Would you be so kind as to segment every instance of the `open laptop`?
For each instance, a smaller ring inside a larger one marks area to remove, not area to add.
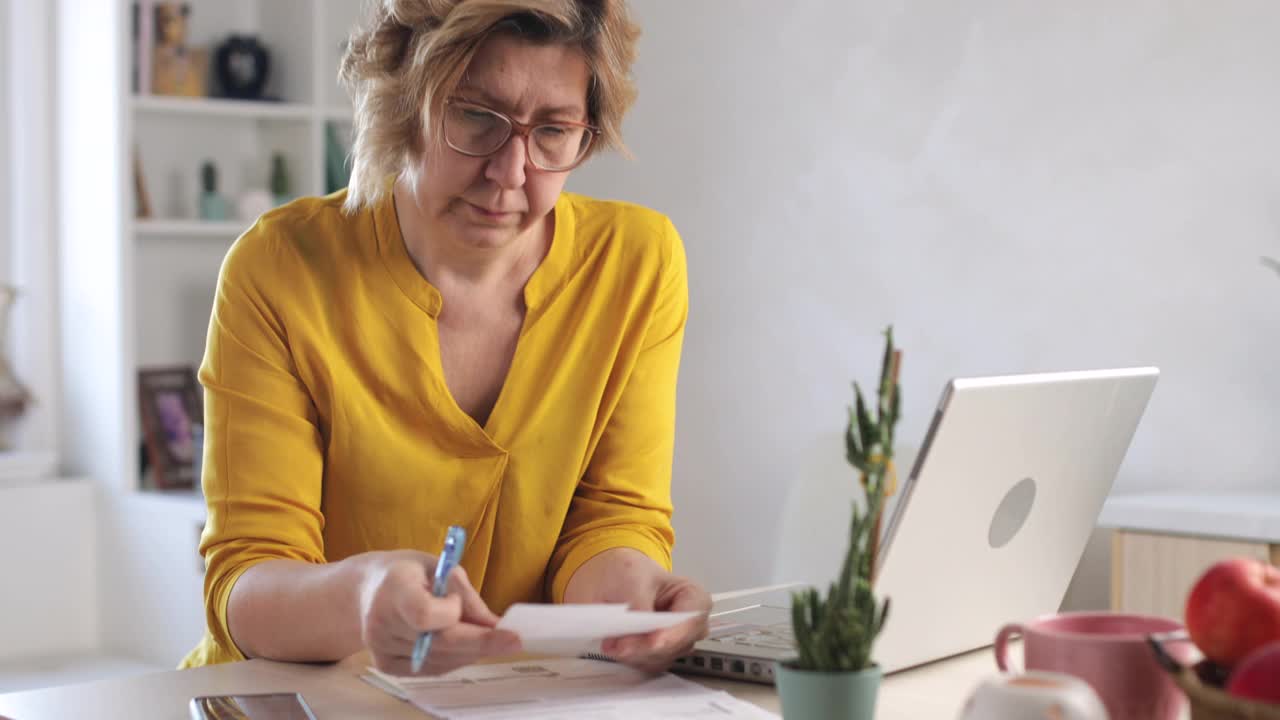
[[[988,646],[1002,624],[1057,611],[1156,383],[1158,371],[1155,367],[951,380],[945,388],[915,465],[899,491],[903,495],[884,525],[875,592],[891,598],[890,617],[872,655],[887,673]],[[790,590],[780,589],[718,601],[713,609],[710,636],[674,665],[674,670],[773,683],[773,661],[795,656],[790,623]]]

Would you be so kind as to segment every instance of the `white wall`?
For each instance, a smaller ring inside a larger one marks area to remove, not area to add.
[[[133,658],[164,667],[174,667],[200,640],[205,624],[202,593],[203,563],[196,548],[205,517],[204,504],[197,499],[167,496],[161,493],[121,493],[108,490],[100,494],[100,515],[97,553],[101,626],[100,643],[114,655]]]
[[[780,579],[824,580],[835,570],[854,482],[839,441],[851,379],[874,380],[883,325],[893,322],[905,353],[903,442],[918,445],[942,384],[951,376],[1147,364],[1165,372],[1118,480],[1118,487],[1270,488],[1278,484],[1274,448],[1280,380],[1273,368],[1280,345],[1280,277],[1259,265],[1259,255],[1280,253],[1280,102],[1275,95],[1280,4],[1261,0],[1219,2],[931,2],[704,0],[688,3],[635,0],[644,33],[637,75],[642,95],[625,128],[635,162],[607,156],[576,173],[571,189],[644,203],[671,214],[688,247],[692,305],[681,378],[675,497],[679,569],[702,577],[716,590]]]
[[[6,580],[0,592],[0,661],[67,652],[86,652],[98,646],[98,592],[94,547],[97,525],[93,485],[84,481],[62,481],[18,486],[0,486],[0,570]]]
[[[136,463],[136,387],[131,309],[133,244],[121,241],[127,223],[125,193],[132,192],[130,153],[124,108],[129,92],[126,48],[129,38],[126,2],[59,0],[53,8],[57,41],[54,82],[56,93],[56,189],[62,400],[60,420],[63,461],[71,472],[89,474],[110,489],[133,489]],[[93,58],[109,58],[114,61],[94,62]]]

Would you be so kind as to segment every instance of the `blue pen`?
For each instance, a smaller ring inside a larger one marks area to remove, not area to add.
[[[447,532],[443,549],[438,559],[432,585],[432,594],[438,598],[446,596],[448,575],[459,562],[464,548],[466,537],[465,529],[459,526],[450,526]],[[413,674],[419,672],[428,655],[432,639],[432,632],[422,632],[415,643],[412,655],[411,666]]]

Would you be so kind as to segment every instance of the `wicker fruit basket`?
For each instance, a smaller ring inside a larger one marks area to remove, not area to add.
[[[1222,689],[1226,674],[1217,666],[1205,660],[1191,666],[1183,665],[1165,649],[1161,637],[1152,635],[1148,639],[1157,660],[1170,674],[1174,682],[1182,689],[1189,699],[1191,711],[1191,720],[1280,720],[1280,705],[1247,700],[1232,696]]]

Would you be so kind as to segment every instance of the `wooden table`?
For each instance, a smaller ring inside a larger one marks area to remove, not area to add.
[[[368,664],[363,652],[336,664],[312,665],[253,660],[185,670],[145,674],[133,677],[0,695],[0,715],[19,720],[61,720],[69,718],[94,718],[98,720],[188,720],[188,701],[192,696],[260,692],[300,691],[321,720],[372,717],[394,720],[423,720],[427,716],[419,710],[376,689],[357,678]],[[984,677],[996,673],[990,650],[983,650],[885,677],[876,718],[894,720],[955,717],[968,693]],[[703,683],[779,713],[777,694],[772,686],[708,679]]]

